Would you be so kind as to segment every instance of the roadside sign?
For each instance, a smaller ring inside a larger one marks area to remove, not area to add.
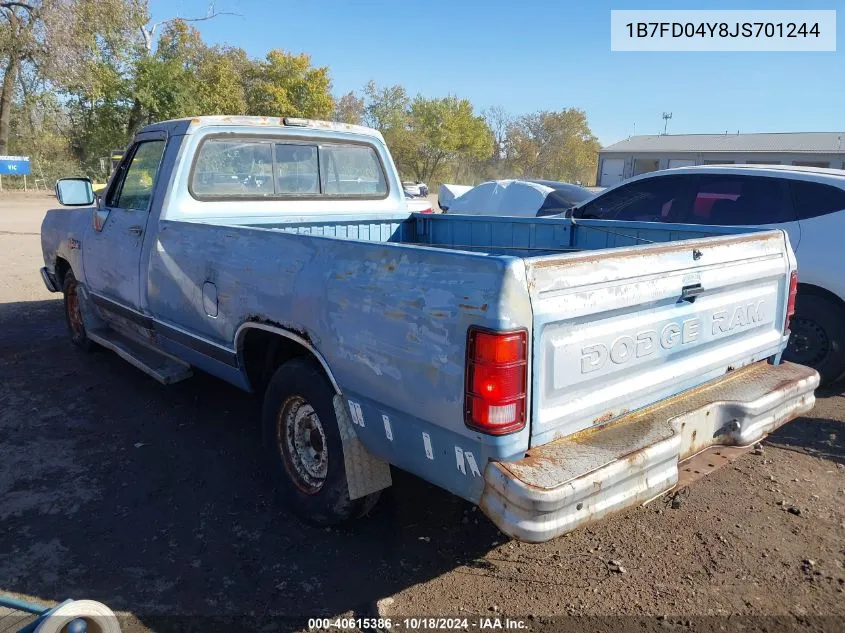
[[[24,176],[30,174],[30,158],[26,156],[0,156],[0,175],[15,175]]]

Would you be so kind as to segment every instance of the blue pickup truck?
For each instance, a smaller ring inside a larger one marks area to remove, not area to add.
[[[291,118],[202,117],[158,123],[144,128],[130,145],[102,197],[96,200],[86,179],[63,179],[56,184],[59,202],[88,208],[51,210],[42,224],[43,279],[49,290],[63,293],[70,336],[79,348],[107,347],[166,385],[203,370],[263,398],[264,448],[280,494],[289,507],[307,520],[329,525],[366,513],[391,481],[390,465],[409,471],[479,506],[504,533],[527,541],[543,541],[684,485],[734,458],[774,429],[813,407],[818,375],[809,368],[782,362],[797,283],[794,254],[783,231],[741,233],[729,228],[627,222],[421,214],[409,212],[398,175],[380,133],[366,128]]]

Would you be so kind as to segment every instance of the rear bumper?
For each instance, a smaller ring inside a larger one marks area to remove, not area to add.
[[[42,267],[40,270],[41,277],[45,285],[50,292],[60,292],[61,290],[55,277],[46,267]]]
[[[759,362],[600,427],[532,449],[519,462],[490,462],[485,471],[485,486],[480,503],[481,508],[502,531],[515,538],[531,542],[545,541],[623,509],[644,503],[674,488],[680,482],[684,485],[698,473],[702,456],[706,451],[724,453],[717,458],[704,460],[711,469],[716,467],[714,462],[727,463],[736,449],[720,451],[718,447],[740,447],[752,445],[783,424],[813,408],[819,375],[809,368],[787,362],[776,366]],[[689,460],[690,468],[685,468],[683,460]]]

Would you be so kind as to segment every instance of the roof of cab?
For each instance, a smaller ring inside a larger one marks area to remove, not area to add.
[[[362,126],[336,122],[288,117],[276,117],[225,115],[213,115],[167,120],[151,124],[142,128],[139,132],[158,132],[163,131],[170,135],[190,134],[204,128],[222,126],[275,128],[300,128],[326,130],[370,136],[383,140],[381,133],[374,129]]]

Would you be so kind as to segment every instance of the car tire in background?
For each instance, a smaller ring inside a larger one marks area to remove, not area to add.
[[[830,384],[842,376],[845,371],[845,310],[839,302],[820,294],[799,291],[796,301],[795,313],[790,324],[791,335],[787,348],[784,353],[785,360],[812,367],[820,373],[822,385]]]
[[[335,392],[318,363],[306,358],[298,358],[280,365],[271,379],[264,396],[262,420],[264,446],[271,473],[278,492],[286,506],[305,521],[320,525],[334,525],[365,514],[374,506],[380,491],[355,500],[350,499],[345,469],[342,441],[333,402]]]

